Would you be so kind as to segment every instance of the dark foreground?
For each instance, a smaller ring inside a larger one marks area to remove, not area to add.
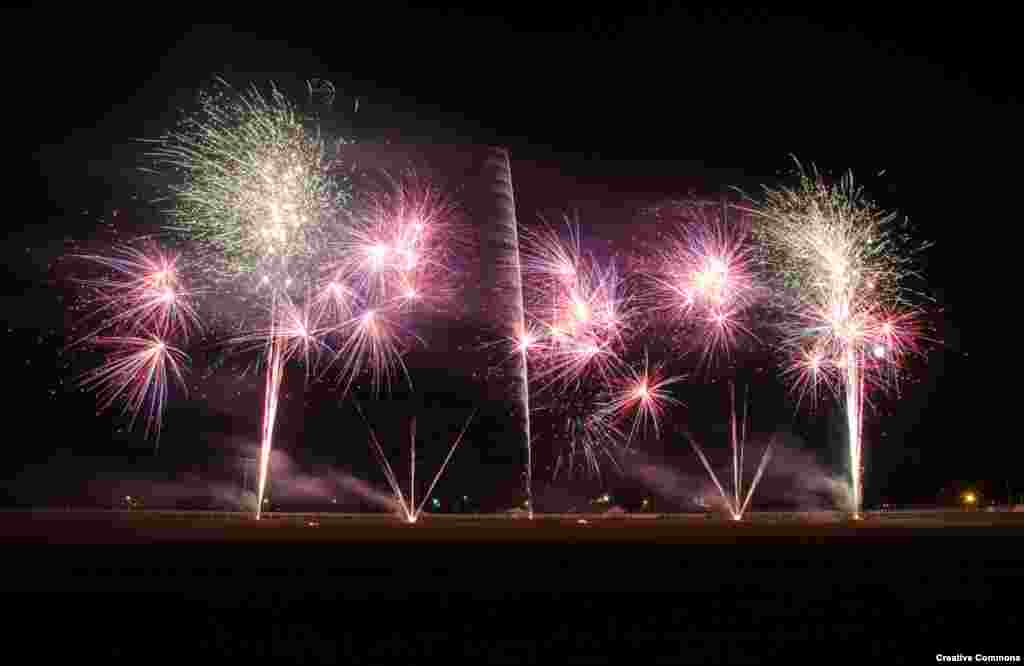
[[[873,656],[884,662],[936,663],[936,655],[1021,655],[1022,601],[1020,534],[1024,536],[1024,514],[946,514],[870,516],[857,523],[825,516],[755,516],[741,525],[691,516],[654,519],[571,517],[541,519],[427,517],[411,527],[386,517],[272,515],[257,523],[242,516],[201,514],[20,512],[0,514],[9,632],[40,656],[60,651],[70,656],[201,657],[206,654],[269,655],[344,663],[377,663],[394,657],[405,663],[460,655],[486,663],[550,663],[565,654],[571,663],[713,662],[734,663],[769,661],[794,656],[826,664]]]

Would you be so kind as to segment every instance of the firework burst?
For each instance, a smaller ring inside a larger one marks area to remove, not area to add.
[[[523,263],[525,298],[527,305],[527,328],[512,342],[515,348],[527,351],[531,367],[530,376],[538,382],[540,392],[553,387],[577,387],[594,373],[604,383],[611,379],[620,365],[626,339],[636,322],[638,312],[615,265],[602,268],[593,257],[580,252],[578,227],[568,223],[569,241],[563,241],[551,227],[528,231],[523,234]]]
[[[628,440],[632,441],[638,434],[645,434],[648,428],[652,428],[656,438],[660,436],[660,422],[665,412],[669,407],[683,405],[680,401],[672,397],[666,388],[683,380],[683,376],[665,376],[661,367],[651,367],[645,351],[643,369],[639,371],[631,367],[627,366],[622,376],[615,381],[616,387],[612,392],[612,398],[606,402],[601,411],[621,420],[633,412],[633,418]]]
[[[88,290],[92,308],[88,321],[99,319],[89,334],[78,340],[77,345],[104,332],[111,332],[118,336],[137,337],[152,334],[162,339],[179,338],[184,341],[200,329],[199,318],[193,305],[194,293],[188,289],[181,273],[180,256],[162,249],[152,243],[140,248],[129,245],[118,246],[109,254],[74,255],[104,270],[106,274],[100,278],[76,280]]]
[[[101,412],[119,401],[123,401],[125,413],[130,414],[132,425],[140,413],[145,415],[146,435],[155,432],[159,443],[159,435],[162,428],[162,416],[168,393],[169,379],[175,379],[184,387],[182,370],[187,360],[185,354],[156,337],[103,337],[93,340],[97,346],[111,348],[104,365],[80,377],[79,384],[83,389],[97,390]]]
[[[327,271],[331,281],[345,281],[375,307],[394,304],[408,305],[425,302],[442,302],[452,294],[452,260],[463,244],[457,207],[436,188],[424,184],[420,179],[411,176],[405,182],[392,184],[390,193],[371,195],[345,231]]]
[[[816,172],[809,174],[801,169],[799,186],[789,189],[767,190],[763,204],[753,209],[760,221],[754,228],[766,251],[766,257],[780,274],[790,316],[785,319],[783,345],[789,360],[785,371],[801,398],[817,399],[820,385],[841,396],[846,408],[852,495],[855,514],[861,510],[863,491],[862,437],[863,409],[869,388],[895,388],[901,366],[908,355],[917,352],[920,333],[918,313],[908,302],[909,291],[903,286],[910,271],[911,254],[902,250],[912,244],[906,224],[869,201],[849,173],[837,183],[829,183]]]
[[[679,329],[678,338],[687,344],[694,337],[700,341],[701,363],[710,367],[719,358],[728,357],[743,336],[756,339],[746,320],[750,310],[764,295],[754,267],[755,259],[745,220],[726,221],[727,204],[722,204],[720,216],[708,210],[713,206],[699,203],[684,204],[674,203],[659,207],[656,212],[658,221],[672,226],[653,262],[651,277],[652,287],[645,300],[652,311],[666,317],[671,327]]]
[[[225,85],[201,98],[201,111],[183,122],[180,128],[159,140],[153,155],[160,167],[169,168],[181,175],[181,182],[171,187],[176,206],[171,211],[178,230],[215,248],[237,272],[282,268],[294,270],[293,259],[311,257],[323,246],[325,231],[346,209],[351,198],[347,181],[333,177],[326,145],[318,130],[309,128],[306,119],[280,91],[273,87],[268,97],[254,87],[242,94]]]

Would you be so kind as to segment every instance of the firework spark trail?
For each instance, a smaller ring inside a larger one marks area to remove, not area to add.
[[[268,343],[268,353],[263,414],[260,461],[257,502],[256,519],[260,520],[262,512],[270,458],[284,366],[286,359],[282,348],[286,342],[280,337],[272,336]]]
[[[748,506],[766,467],[771,458],[772,444],[768,445],[763,452],[750,486],[744,491],[743,484],[743,460],[747,428],[746,401],[744,403],[744,414],[742,423],[738,424],[736,415],[734,386],[730,385],[730,403],[731,407],[730,430],[730,444],[732,453],[733,483],[733,493],[727,493],[702,449],[689,431],[685,432],[689,442],[717,488],[733,519],[737,521],[741,520]]]
[[[854,184],[850,173],[837,184],[828,184],[818,173],[808,174],[801,169],[800,185],[795,189],[766,190],[766,201],[754,210],[762,222],[755,228],[764,242],[767,258],[775,265],[794,300],[787,307],[796,314],[786,321],[783,346],[791,355],[785,372],[802,399],[808,394],[816,401],[819,385],[824,385],[841,398],[846,410],[853,514],[858,516],[863,504],[863,410],[869,386],[885,389],[896,388],[901,362],[909,355],[917,352],[916,312],[907,305],[907,291],[901,284],[911,274],[909,254],[900,250],[912,242],[905,228],[896,227],[896,214],[881,212]]]
[[[84,388],[97,389],[102,411],[107,409],[121,398],[125,401],[125,412],[131,414],[132,425],[140,412],[146,412],[146,436],[155,429],[158,447],[160,432],[162,428],[162,415],[167,396],[169,375],[174,378],[183,386],[182,366],[188,361],[184,353],[155,337],[146,338],[132,337],[103,337],[95,340],[97,345],[113,347],[113,351],[102,366],[80,378],[79,383]]]

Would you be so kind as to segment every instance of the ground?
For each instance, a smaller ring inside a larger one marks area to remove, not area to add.
[[[274,656],[341,663],[379,663],[397,658],[408,663],[449,655],[486,663],[546,663],[565,654],[582,663],[649,663],[656,656],[669,663],[759,663],[793,659],[849,663],[866,657],[881,663],[935,663],[935,654],[1021,654],[1018,637],[1024,617],[1018,539],[1024,531],[1022,514],[971,512],[870,515],[858,523],[825,515],[755,515],[740,524],[699,516],[605,519],[586,517],[507,518],[424,517],[414,526],[388,516],[268,515],[258,523],[241,514],[0,512],[0,533],[4,540],[6,629],[21,642],[47,654],[190,658],[200,655]]]

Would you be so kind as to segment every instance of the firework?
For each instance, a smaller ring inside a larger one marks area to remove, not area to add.
[[[181,271],[179,255],[163,250],[153,243],[143,248],[127,245],[116,247],[107,255],[76,255],[76,257],[106,270],[106,276],[94,279],[77,280],[89,290],[92,309],[90,319],[100,319],[99,323],[92,326],[92,331],[74,344],[79,344],[104,332],[109,332],[122,337],[144,337],[151,334],[163,339],[178,338],[185,341],[200,328],[199,318],[192,302],[195,295],[185,284]]]
[[[624,374],[616,381],[617,387],[611,399],[603,406],[602,411],[620,418],[633,412],[634,416],[628,439],[632,441],[637,434],[646,432],[648,427],[652,428],[656,437],[660,437],[660,421],[667,407],[683,404],[668,393],[667,387],[683,380],[683,376],[665,377],[661,367],[651,368],[645,351],[643,369],[639,371],[627,366]]]
[[[364,371],[369,371],[373,393],[378,393],[382,387],[388,386],[401,373],[411,389],[412,383],[403,360],[406,339],[402,329],[394,314],[386,309],[368,309],[343,324],[337,329],[340,340],[332,361],[339,369],[339,385],[344,384],[344,393],[348,392],[356,378]],[[411,337],[422,342],[415,334],[408,333]]]
[[[175,205],[171,212],[178,228],[191,239],[210,244],[239,272],[276,269],[294,270],[295,259],[312,257],[324,244],[324,234],[346,209],[351,198],[347,181],[333,177],[327,147],[318,130],[309,128],[306,119],[280,91],[273,87],[268,98],[254,87],[241,94],[224,85],[213,93],[202,95],[200,112],[186,120],[177,130],[159,140],[153,155],[159,166],[169,168],[181,175],[181,182],[171,187]]]
[[[741,520],[749,504],[754,492],[771,457],[771,444],[764,449],[753,478],[748,488],[744,491],[743,485],[744,469],[744,452],[747,426],[746,401],[744,403],[744,414],[738,428],[735,405],[735,388],[730,384],[730,403],[731,407],[730,434],[733,468],[733,491],[731,495],[727,492],[716,474],[703,450],[689,432],[687,436],[693,449],[701,461],[720,494],[733,520]]]
[[[312,320],[350,310],[340,294],[329,294],[296,307],[288,295],[292,285],[308,285],[319,276],[320,261],[344,221],[351,198],[350,183],[330,161],[328,148],[319,130],[274,86],[267,97],[255,87],[240,93],[224,84],[201,98],[201,110],[159,141],[153,155],[158,165],[175,171],[181,179],[171,187],[175,228],[201,245],[224,266],[225,277],[257,276],[257,288],[270,298],[270,327],[248,337],[266,340],[267,376],[257,518],[261,508],[283,367],[292,356],[300,355],[307,361],[322,346]],[[310,86],[310,97],[321,96],[327,88]]]
[[[373,430],[369,425],[358,406],[356,405],[357,412],[367,425],[372,449],[378,456],[383,471],[394,496],[401,510],[403,519],[409,524],[413,524],[417,522],[438,481],[443,474],[455,451],[462,440],[474,416],[476,411],[468,417],[459,434],[449,449],[448,453],[431,482],[426,492],[422,497],[420,503],[416,505],[415,496],[416,485],[415,480],[416,454],[415,443],[416,422],[414,418],[410,430],[410,482],[408,499],[404,494],[399,481]]]
[[[603,411],[597,410],[591,413],[579,415],[569,415],[564,418],[562,436],[567,441],[556,459],[552,477],[557,478],[560,471],[565,470],[568,476],[572,477],[577,467],[582,467],[585,472],[594,477],[601,477],[601,459],[605,458],[618,470],[619,465],[615,454],[624,449],[626,436],[615,424],[610,415]]]
[[[753,331],[744,323],[749,311],[762,297],[763,292],[755,270],[753,249],[744,221],[726,220],[727,205],[723,204],[720,217],[708,212],[709,205],[694,203],[664,205],[657,210],[659,221],[674,225],[663,242],[664,248],[658,252],[650,278],[653,287],[647,297],[651,310],[668,318],[671,326],[687,329],[677,338],[688,341],[694,336],[690,329],[696,329],[696,337],[701,341],[701,363],[710,366],[718,358],[728,356],[738,343],[740,335],[754,337]]]
[[[799,186],[791,189],[767,190],[764,203],[754,210],[760,220],[755,229],[766,250],[766,257],[779,273],[789,299],[786,305],[792,316],[785,318],[783,346],[789,357],[786,373],[801,397],[818,398],[819,386],[826,386],[842,398],[846,408],[852,495],[855,514],[861,510],[863,490],[862,441],[863,408],[869,388],[894,388],[904,358],[917,350],[917,312],[909,306],[904,282],[910,274],[910,254],[901,251],[913,241],[894,213],[883,212],[854,185],[852,173],[832,185],[817,173],[809,174],[801,170]]]
[[[83,389],[97,389],[101,411],[106,410],[119,400],[124,402],[124,411],[130,415],[132,425],[140,413],[145,414],[147,436],[155,430],[158,444],[162,423],[163,410],[167,399],[169,379],[175,379],[183,386],[182,368],[187,361],[185,354],[156,337],[103,337],[93,340],[98,346],[111,348],[111,352],[103,365],[81,377],[79,383]]]
[[[406,306],[425,302],[441,302],[452,294],[452,258],[457,255],[462,244],[462,234],[457,233],[459,216],[456,207],[437,189],[424,184],[418,178],[410,177],[406,182],[393,184],[391,193],[370,195],[366,204],[346,228],[327,269],[328,282],[345,282],[375,308],[394,304]]]
[[[522,327],[509,342],[514,354],[522,355],[529,366],[532,393],[539,397],[550,393],[551,405],[536,404],[537,412],[550,412],[551,417],[542,423],[551,427],[552,440],[563,443],[554,466],[555,477],[564,469],[570,476],[578,466],[594,476],[600,476],[600,460],[606,459],[617,465],[615,452],[629,442],[615,423],[617,416],[606,409],[610,388],[621,375],[627,339],[636,331],[639,313],[614,262],[602,267],[594,257],[582,253],[579,226],[568,221],[566,239],[548,225],[524,231],[522,247],[522,269],[526,310]]]
[[[603,381],[608,382],[621,364],[621,352],[638,314],[614,263],[603,269],[592,256],[585,256],[580,252],[578,227],[568,223],[570,241],[564,242],[550,226],[524,233],[523,246],[523,266],[528,322],[513,344],[518,349],[527,351],[532,368],[531,375],[538,384],[540,393],[551,387],[577,387],[593,372]]]

